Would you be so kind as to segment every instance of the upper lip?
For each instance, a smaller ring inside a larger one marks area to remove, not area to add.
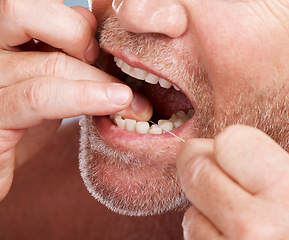
[[[146,62],[142,60],[142,61],[138,59],[138,57],[133,54],[125,54],[122,52],[115,49],[111,49],[106,47],[107,46],[102,46],[102,50],[107,53],[120,59],[132,67],[141,69],[153,74],[170,82],[180,88],[181,91],[187,96],[196,112],[197,110],[197,104],[192,100],[192,96],[190,96],[190,92],[189,92],[181,87],[178,82],[175,81],[168,76],[163,72],[160,70],[154,68],[151,63]]]
[[[178,83],[169,78],[169,76],[166,76],[165,73],[161,72],[160,70],[154,69],[154,67],[149,63],[147,63],[143,61],[141,61],[136,57],[132,55],[124,55],[123,53],[111,50],[104,47],[103,46],[103,50],[108,53],[122,60],[130,66],[132,67],[141,69],[153,74],[168,81],[177,86],[178,86]]]
[[[98,130],[100,134],[105,134],[108,142],[112,141],[113,143],[126,149],[132,147],[128,143],[127,139],[138,139],[144,142],[148,141],[150,145],[153,141],[159,142],[160,136],[163,142],[165,138],[166,139],[171,142],[179,143],[179,140],[174,138],[169,134],[167,133],[159,135],[143,134],[136,134],[138,133],[124,131],[116,127],[110,129],[109,134],[108,131],[103,131],[101,126]],[[171,80],[170,78],[160,71],[154,68],[151,63],[143,61],[143,59],[140,60],[135,54],[113,48],[111,49],[104,46],[106,45],[102,45],[102,50],[106,53],[108,53],[107,57],[111,57],[114,56],[120,59],[132,67],[139,68],[153,74],[166,80],[179,87],[179,83]],[[188,98],[192,105],[195,110],[195,115],[188,121],[179,127],[172,130],[172,132],[178,136],[184,139],[190,138],[195,136],[196,132],[195,127],[199,117],[195,117],[199,114],[196,107],[197,106],[192,100],[193,97],[190,93],[189,89],[184,89],[180,88],[182,91]],[[115,134],[123,136],[119,138],[115,138]],[[135,150],[135,145],[132,145],[134,150]],[[111,75],[113,73],[107,72]],[[108,63],[107,61],[104,62]]]

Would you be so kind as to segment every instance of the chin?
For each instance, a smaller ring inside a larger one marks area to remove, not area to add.
[[[108,65],[118,67],[126,73],[121,79],[134,88],[136,84],[138,88],[151,102],[154,109],[152,120],[159,124],[151,124],[147,122],[137,122],[131,119],[123,119],[117,115],[97,117],[93,116],[86,116],[80,121],[81,131],[80,168],[82,177],[88,190],[94,197],[113,211],[127,215],[144,216],[184,210],[189,206],[189,202],[182,191],[176,171],[176,156],[181,143],[180,139],[187,139],[197,136],[198,115],[197,105],[187,97],[186,93],[180,89],[167,77],[145,62],[136,59],[134,55],[125,54],[117,49],[103,46],[107,58],[111,60]],[[150,83],[144,76],[152,76],[156,80],[163,79],[162,85],[158,82]],[[109,70],[110,74],[116,75],[117,70]],[[137,74],[140,68],[141,76]]]
[[[122,131],[116,127],[108,117],[84,117],[81,121],[81,140],[80,165],[81,175],[87,188],[93,197],[113,211],[127,215],[141,216],[159,214],[169,212],[182,210],[189,206],[189,203],[182,191],[176,173],[175,158],[179,143],[171,144],[170,141],[176,141],[169,136],[163,138],[159,136],[154,139],[143,138],[137,135],[135,140],[133,136],[126,136],[125,130]]]
[[[189,206],[189,202],[182,191],[176,171],[176,155],[182,142],[175,135],[185,140],[191,138],[198,137],[205,121],[200,121],[200,117],[204,115],[203,107],[199,108],[202,103],[212,103],[206,98],[210,94],[199,95],[201,90],[208,93],[207,84],[200,80],[205,79],[197,64],[197,60],[191,57],[189,53],[173,40],[166,37],[153,34],[142,35],[142,41],[138,41],[139,35],[130,33],[120,28],[114,16],[105,22],[100,39],[102,51],[99,64],[101,69],[123,81],[133,89],[142,93],[149,99],[153,106],[154,112],[152,120],[155,124],[147,122],[137,122],[132,119],[123,119],[119,116],[115,115],[98,117],[94,116],[86,116],[81,120],[80,163],[81,174],[87,188],[94,197],[110,209],[121,214],[143,216],[183,210]],[[156,49],[162,49],[161,54],[156,54]],[[148,47],[153,45],[157,46],[154,48]],[[125,45],[132,42],[136,44]]]
[[[122,214],[138,216],[151,215],[184,210],[190,205],[182,190],[178,179],[175,162],[178,150],[182,142],[175,135],[185,140],[191,138],[208,138],[213,139],[226,127],[233,124],[243,124],[259,128],[269,135],[285,149],[288,150],[289,135],[288,124],[289,114],[287,93],[277,89],[272,90],[263,88],[257,89],[250,86],[234,90],[231,98],[225,106],[222,100],[216,101],[216,95],[206,70],[198,56],[182,46],[182,42],[160,35],[152,34],[137,34],[129,33],[120,27],[115,17],[111,17],[105,22],[100,39],[100,43],[102,50],[100,65],[101,69],[123,81],[134,89],[144,94],[153,105],[154,113],[151,120],[158,124],[152,125],[148,122],[137,122],[132,119],[124,119],[116,115],[98,117],[94,116],[83,117],[80,123],[81,129],[80,152],[80,167],[81,175],[87,188],[91,195],[112,210]]]

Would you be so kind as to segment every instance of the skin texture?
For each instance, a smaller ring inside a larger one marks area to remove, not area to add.
[[[78,162],[79,128],[77,119],[70,121],[65,121],[60,129],[43,150],[21,167],[16,170],[12,188],[7,196],[0,204],[0,239],[10,240],[21,239],[39,239],[39,235],[43,239],[108,239],[152,239],[157,240],[178,239],[182,239],[182,230],[181,225],[183,213],[178,213],[146,217],[130,217],[114,213],[92,198],[85,187],[79,173]],[[65,149],[63,144],[69,142],[69,147]]]
[[[286,239],[288,235],[288,193],[284,190],[288,180],[287,176],[289,168],[288,161],[289,157],[287,152],[261,131],[243,126],[230,126],[214,140],[190,140],[183,147],[178,157],[178,172],[184,189],[193,205],[186,213],[183,222],[185,240],[186,239]]]
[[[109,139],[109,135],[96,141],[96,133],[101,131],[101,123],[82,121],[81,172],[90,174],[106,187],[95,189],[95,179],[83,177],[91,193],[95,195],[102,191],[108,193],[103,199],[116,199],[112,208],[133,215],[147,215],[186,207],[189,201],[194,205],[186,212],[183,224],[185,239],[285,239],[288,235],[288,172],[288,133],[288,47],[289,7],[287,1],[275,0],[246,1],[144,0],[114,1],[111,8],[111,1],[94,1],[92,6],[99,25],[105,26],[101,36],[101,47],[119,52],[128,58],[133,58],[177,84],[196,106],[195,124],[188,126],[179,135],[188,141],[180,150],[180,143],[170,138],[163,141],[133,141],[125,147],[122,140]],[[1,53],[1,85],[0,178],[1,200],[6,196],[11,184],[15,166],[24,165],[16,171],[15,184],[9,194],[0,204],[1,239],[37,239],[41,234],[46,238],[102,238],[111,235],[108,239],[127,239],[127,235],[135,239],[150,239],[155,235],[159,239],[181,239],[180,222],[182,214],[151,217],[136,220],[110,213],[89,197],[79,177],[76,162],[76,145],[78,137],[73,124],[62,130],[43,150],[39,150],[55,132],[59,125],[59,119],[81,115],[104,115],[128,109],[126,114],[130,115],[133,110],[131,90],[123,86],[115,92],[110,88],[117,79],[87,64],[96,61],[99,47],[93,37],[96,31],[96,21],[88,11],[78,8],[73,10],[64,6],[61,1],[30,1],[25,3],[32,8],[23,7],[23,1],[1,1],[0,29],[4,37],[0,39]],[[111,151],[116,146],[119,151],[116,157],[107,159],[108,151],[99,152],[105,143]],[[108,171],[97,176],[91,167],[97,160],[99,168]],[[132,157],[129,164],[121,162],[119,156],[129,153]],[[138,104],[143,106],[144,115],[151,115],[150,104]],[[226,128],[230,125],[242,123],[256,128],[251,128],[240,125]],[[132,225],[139,230],[139,236],[133,235]],[[32,38],[40,39],[40,44],[31,43]],[[122,195],[114,190],[124,186]],[[35,25],[34,16],[39,17],[39,25]],[[117,96],[118,105],[112,100],[112,96]],[[39,152],[32,160],[27,162],[35,152]],[[99,220],[101,215],[107,216],[106,220]],[[34,9],[31,13],[27,15],[27,9]],[[121,222],[120,230],[115,226]],[[147,43],[154,43],[154,49]],[[157,160],[154,151],[159,153]],[[92,157],[101,153],[97,159]],[[103,25],[102,21],[110,17]]]
[[[26,2],[27,6],[21,6],[22,2],[1,1],[0,10],[1,31],[4,32],[0,42],[1,80],[0,104],[1,118],[0,128],[1,164],[0,184],[1,188],[0,199],[2,200],[9,190],[12,181],[14,167],[20,166],[42,147],[58,128],[62,118],[78,116],[82,114],[97,115],[105,115],[117,112],[129,107],[136,117],[151,114],[151,107],[145,99],[134,101],[134,105],[129,106],[133,98],[132,92],[128,87],[114,82],[118,82],[118,80],[87,64],[95,62],[98,55],[98,44],[94,36],[96,32],[97,25],[94,16],[87,10],[81,7],[70,9],[60,1],[46,1],[39,3],[33,0]],[[133,107],[138,105],[142,106],[136,115]],[[32,11],[28,17],[27,13],[29,6],[32,6]],[[35,25],[34,17],[39,18],[39,24]],[[53,11],[54,16],[46,15]],[[53,18],[52,22],[48,24],[49,18]],[[43,25],[50,27],[38,29]],[[37,39],[41,42],[36,43],[33,39]]]
[[[137,1],[126,0],[113,2],[114,11],[101,27],[100,46],[107,51],[135,64],[141,63],[179,86],[196,108],[195,121],[177,134],[184,139],[195,138],[208,138],[213,139],[228,126],[234,124],[244,124],[256,127],[264,131],[284,148],[288,147],[288,103],[286,95],[288,86],[287,81],[288,42],[287,25],[283,15],[288,12],[288,5],[277,1],[273,2],[263,1],[256,2],[246,1],[216,1],[212,3],[208,1]],[[180,142],[176,139],[143,139],[131,141],[129,136],[123,133],[118,139],[106,133],[109,129],[98,119],[87,118],[81,123],[82,133],[80,164],[83,178],[91,194],[114,211],[132,215],[144,215],[160,213],[185,207],[187,203],[180,188],[175,169],[175,159]],[[166,21],[168,16],[181,15],[180,20],[173,17]],[[95,3],[93,10],[99,6]],[[272,38],[275,34],[279,38]]]

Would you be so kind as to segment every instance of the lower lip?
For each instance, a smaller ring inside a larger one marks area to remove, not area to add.
[[[115,125],[112,122],[107,116],[103,117],[93,117],[94,126],[98,134],[108,143],[118,147],[125,148],[130,148],[132,145],[134,149],[138,142],[142,144],[145,142],[150,142],[150,144],[155,141],[170,141],[170,143],[175,141],[180,142],[180,140],[168,133],[158,134],[140,134],[133,132],[129,132],[125,130],[119,128]],[[178,128],[171,131],[178,136],[185,139],[191,137],[193,137],[194,133],[189,131],[193,127],[195,121],[194,117],[188,121]],[[188,132],[190,132],[190,136],[188,136]]]

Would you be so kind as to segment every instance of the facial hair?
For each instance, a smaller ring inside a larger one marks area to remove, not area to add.
[[[250,86],[245,87],[245,91],[233,93],[240,98],[229,103],[225,106],[218,106],[214,100],[214,92],[205,70],[199,66],[200,59],[195,59],[188,50],[184,48],[181,42],[159,34],[137,34],[128,32],[119,25],[115,16],[110,16],[103,25],[99,44],[120,50],[124,54],[132,53],[139,59],[153,64],[156,68],[165,71],[171,79],[178,79],[190,92],[193,99],[198,105],[197,138],[213,138],[227,126],[234,124],[244,124],[256,127],[264,131],[285,148],[287,148],[288,136],[287,122],[288,118],[288,100],[282,95],[282,90],[254,89]],[[106,143],[94,129],[93,118],[88,116],[81,120],[80,161],[80,171],[85,184],[91,195],[112,210],[127,215],[153,215],[172,211],[183,210],[189,206],[189,202],[182,191],[176,172],[175,159],[178,146],[167,146],[162,150],[168,154],[158,154],[154,157],[144,149],[140,152],[123,151]],[[157,157],[162,164],[162,167],[151,164],[151,159]]]

